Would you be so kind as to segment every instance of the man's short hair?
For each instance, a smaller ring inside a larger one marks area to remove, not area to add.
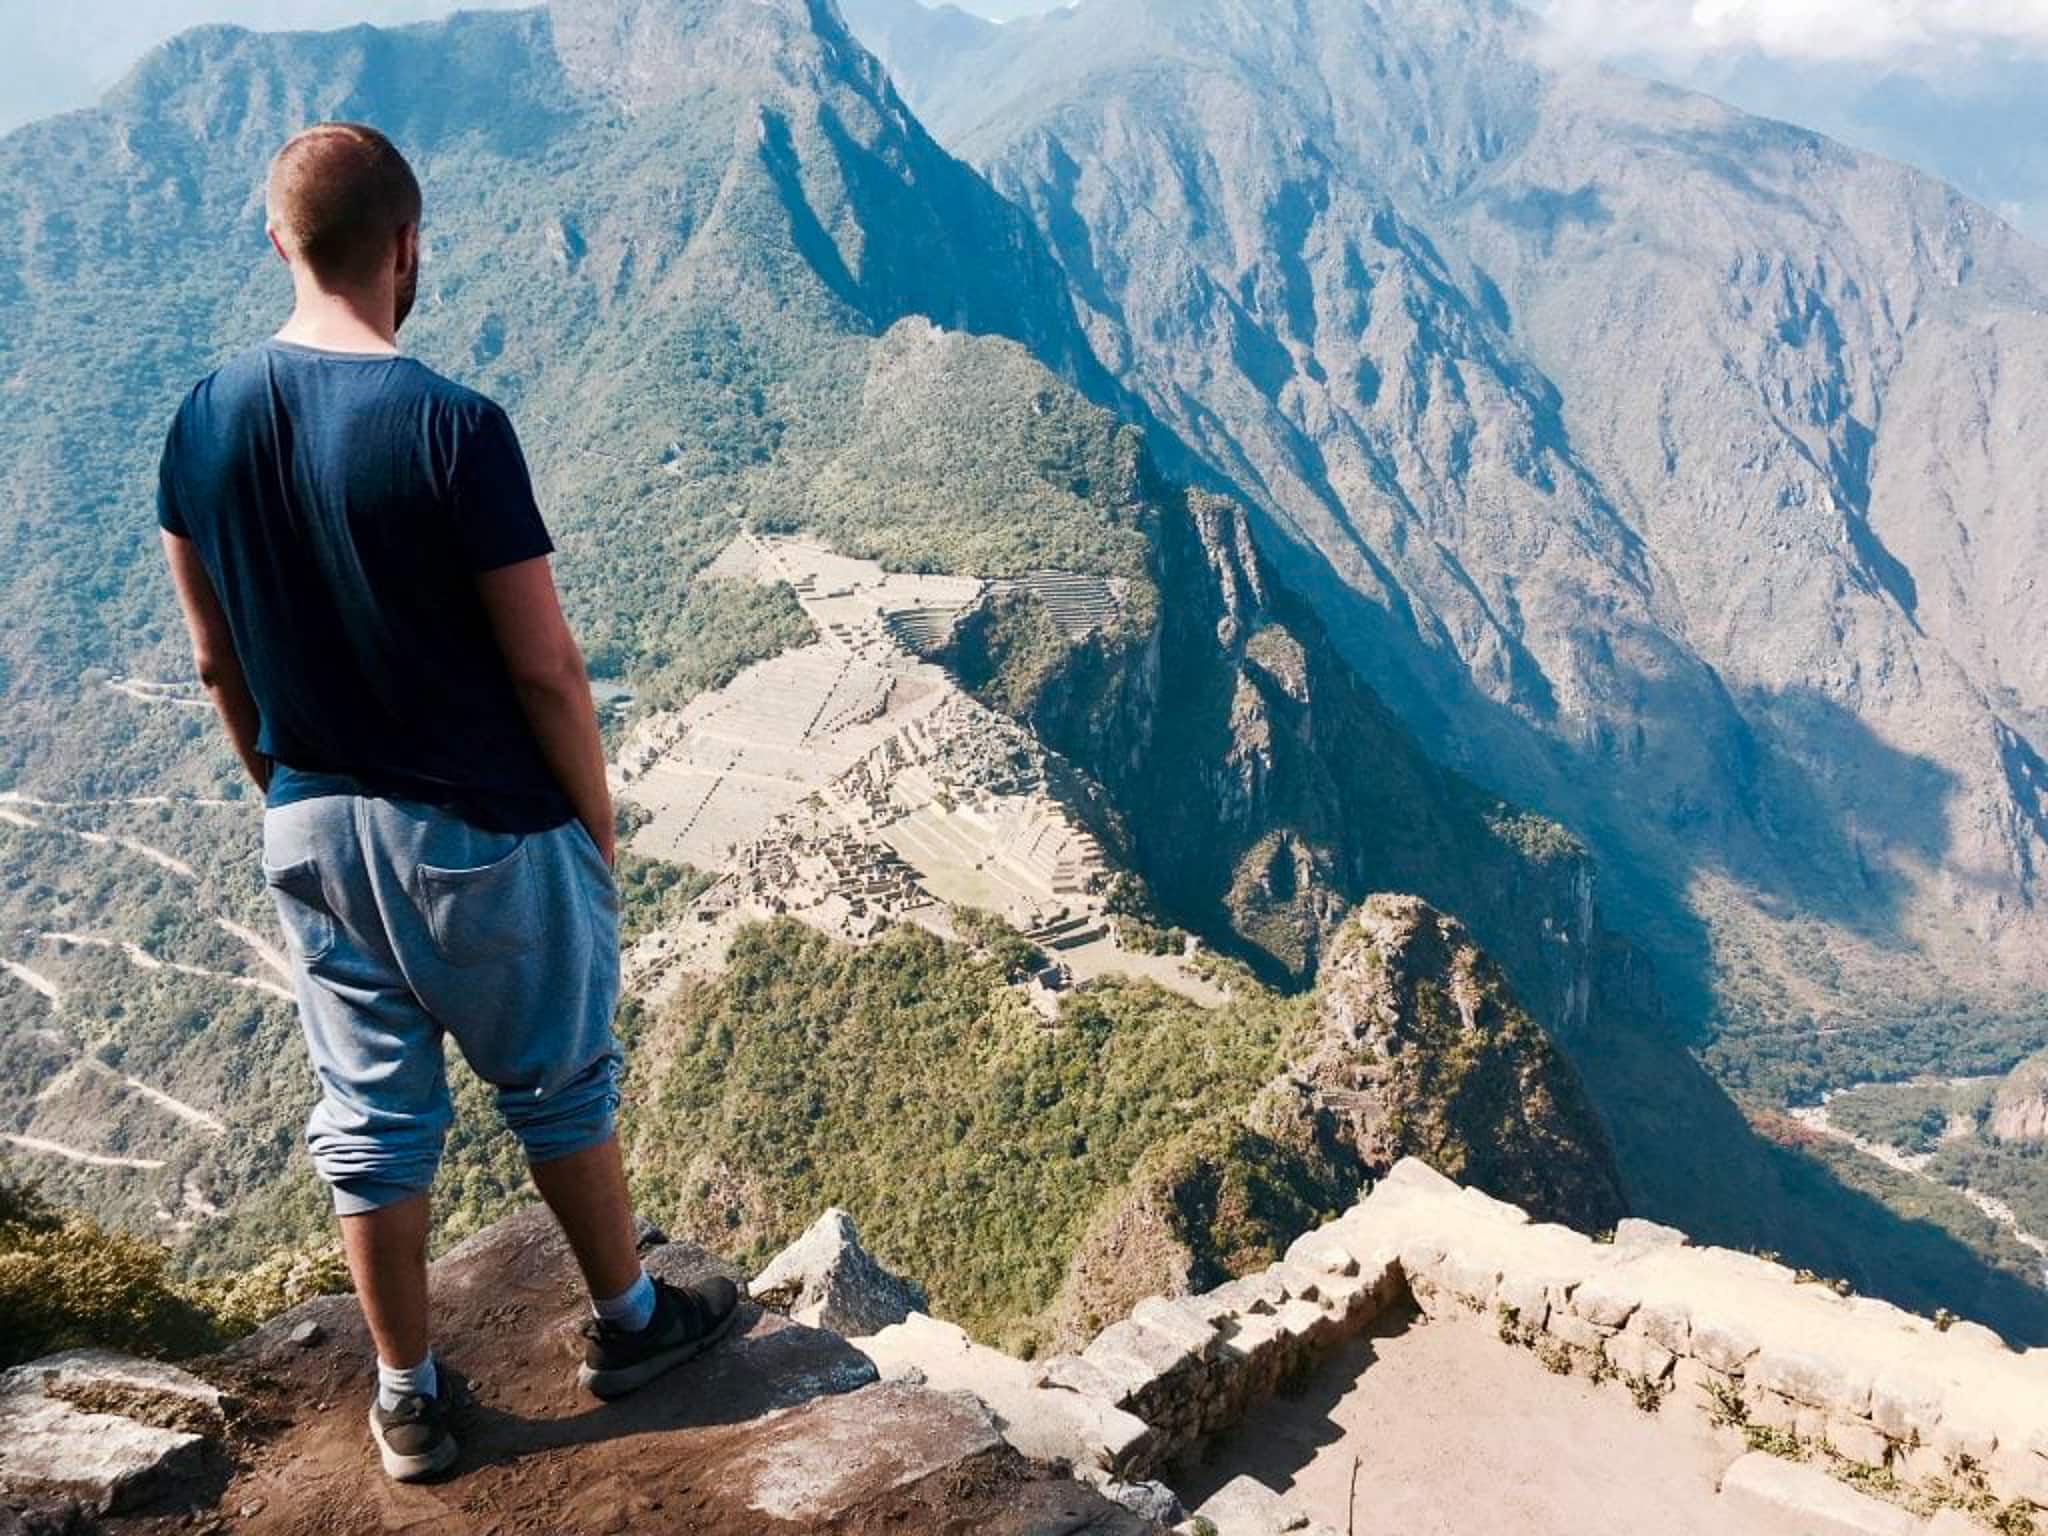
[[[266,191],[267,216],[291,253],[324,282],[368,281],[387,258],[400,228],[418,222],[423,204],[419,184],[404,156],[384,134],[363,124],[324,121],[297,133],[278,151],[271,164]]]

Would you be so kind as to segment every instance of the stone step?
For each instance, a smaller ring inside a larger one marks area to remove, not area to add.
[[[1813,1465],[1789,1461],[1764,1452],[1753,1452],[1738,1459],[1723,1477],[1719,1498],[1729,1511],[1732,1529],[1744,1528],[1732,1522],[1755,1519],[1771,1531],[1798,1532],[1800,1536],[1921,1536],[1924,1524],[1908,1511],[1855,1490]]]

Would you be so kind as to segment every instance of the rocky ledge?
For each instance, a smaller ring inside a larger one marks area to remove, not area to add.
[[[978,1399],[880,1379],[873,1363],[835,1334],[753,1307],[736,1337],[653,1390],[604,1406],[581,1394],[573,1376],[584,1299],[572,1260],[549,1217],[535,1210],[491,1227],[436,1262],[437,1352],[465,1381],[461,1462],[443,1482],[405,1487],[385,1481],[370,1452],[364,1420],[373,1380],[368,1339],[353,1297],[324,1297],[284,1315],[228,1351],[178,1371],[103,1353],[54,1357],[17,1369],[0,1386],[0,1530],[332,1536],[398,1530],[432,1536],[589,1536],[615,1532],[742,1536],[821,1531],[902,1536],[972,1531],[992,1536],[1139,1536],[1158,1527],[1011,1449]],[[658,1243],[647,1252],[649,1269],[679,1283],[728,1267],[693,1245]]]
[[[285,1315],[225,1354],[178,1371],[96,1351],[54,1356],[0,1376],[0,1536],[29,1531],[341,1533],[380,1531],[518,1536],[636,1533],[1047,1536],[1334,1536],[1275,1488],[1238,1476],[1188,1512],[1171,1487],[1208,1446],[1370,1324],[1476,1326],[1500,1347],[1502,1373],[1546,1367],[1627,1393],[1645,1411],[1706,1416],[1727,1448],[1713,1500],[1728,1529],[1922,1536],[2033,1529],[2048,1506],[2048,1351],[2016,1352],[1976,1324],[1916,1317],[1751,1255],[1694,1246],[1673,1229],[1623,1220],[1609,1242],[1548,1224],[1406,1159],[1348,1213],[1297,1240],[1282,1261],[1199,1296],[1150,1297],[1075,1354],[1026,1363],[915,1309],[922,1298],[861,1250],[850,1218],[833,1211],[754,1282],[753,1295],[867,1334],[854,1339],[757,1307],[734,1340],[641,1397],[603,1407],[580,1395],[572,1379],[582,1288],[551,1220],[535,1211],[483,1232],[435,1265],[442,1354],[467,1379],[463,1461],[443,1483],[403,1488],[384,1481],[367,1450],[363,1418],[373,1372],[354,1300],[328,1297]],[[688,1244],[654,1243],[649,1268],[680,1283],[725,1266]]]

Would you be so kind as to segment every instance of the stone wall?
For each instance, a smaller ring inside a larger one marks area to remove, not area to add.
[[[1039,1382],[1096,1397],[1143,1420],[1152,1436],[1121,1473],[1142,1476],[1247,1415],[1279,1382],[1394,1303],[1409,1299],[1427,1315],[1480,1314],[1507,1345],[1533,1349],[1549,1367],[1616,1383],[1644,1404],[1741,1427],[1758,1446],[1827,1462],[1859,1484],[1943,1504],[2048,1509],[2048,1351],[2015,1352],[1987,1328],[1961,1321],[1945,1326],[1884,1302],[1853,1296],[1752,1254],[1690,1246],[1683,1234],[1647,1222],[1623,1221],[1611,1242],[1531,1220],[1520,1209],[1459,1186],[1410,1159],[1346,1215],[1296,1241],[1283,1262],[1200,1297],[1147,1300],[1081,1352],[1043,1365]]]
[[[1971,1323],[1940,1324],[1881,1301],[1838,1293],[1833,1286],[1752,1254],[1690,1246],[1682,1233],[1648,1223],[1624,1221],[1609,1244],[1559,1227],[1530,1223],[1525,1214],[1409,1163],[1349,1213],[1296,1246],[1396,1252],[1407,1291],[1426,1314],[1462,1311],[1489,1315],[1505,1341],[1533,1348],[1554,1366],[1617,1379],[1632,1391],[1748,1429],[1754,1443],[1782,1452],[1818,1455],[1863,1484],[1934,1502],[2048,1508],[2048,1351],[2015,1352],[1990,1330]]]
[[[1148,1298],[1079,1353],[1028,1365],[973,1344],[957,1329],[920,1317],[861,1344],[888,1375],[917,1370],[939,1386],[980,1392],[1019,1448],[1115,1486],[1140,1482],[1250,1414],[1285,1381],[1393,1306],[1411,1302],[1430,1318],[1476,1317],[1510,1349],[1532,1350],[1549,1368],[1615,1384],[1647,1409],[1701,1414],[1744,1431],[1757,1448],[1812,1459],[1868,1490],[1995,1517],[2048,1508],[2048,1351],[2015,1352],[1986,1328],[1963,1322],[1945,1326],[1876,1300],[1849,1296],[1772,1261],[1728,1250],[1692,1247],[1682,1233],[1642,1221],[1623,1221],[1611,1242],[1531,1219],[1521,1209],[1455,1184],[1413,1159],[1403,1162],[1349,1213],[1295,1241],[1281,1263],[1197,1297]],[[1278,1504],[1259,1489],[1233,1487],[1210,1523],[1225,1534],[1262,1528],[1278,1515],[1237,1518],[1237,1504]]]

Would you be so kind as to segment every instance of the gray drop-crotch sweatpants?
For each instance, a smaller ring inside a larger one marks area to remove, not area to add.
[[[579,821],[529,836],[485,831],[444,810],[409,801],[336,794],[268,808],[264,818],[264,870],[287,938],[304,1034],[322,1093],[305,1130],[314,1163],[341,1214],[359,1214],[420,1193],[431,1185],[451,1116],[442,1037],[451,1034],[477,1076],[496,1086],[498,1105],[531,1162],[548,1162],[598,1144],[612,1135],[620,1058],[611,1027],[619,986],[617,890],[602,857]]]

